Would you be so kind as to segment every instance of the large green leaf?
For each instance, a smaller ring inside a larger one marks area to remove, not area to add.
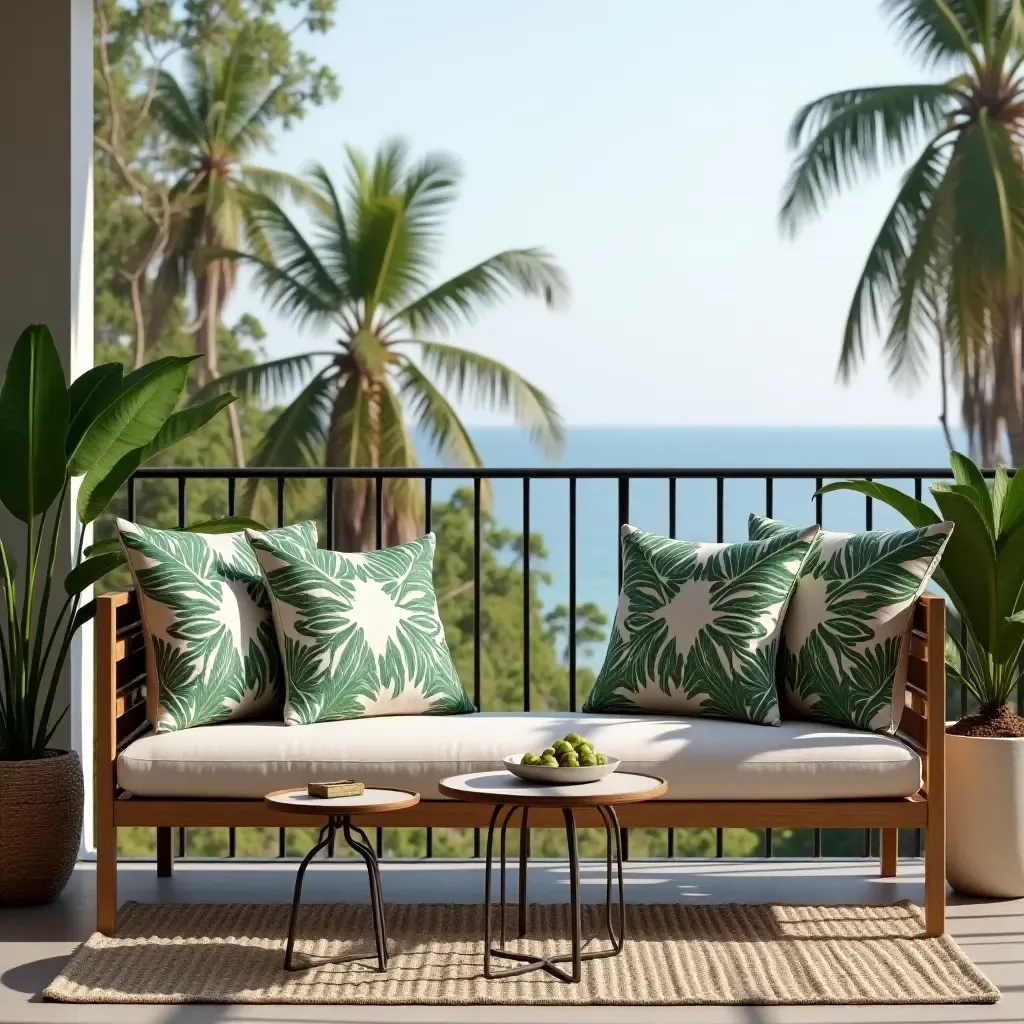
[[[888,485],[866,480],[849,480],[830,483],[817,490],[816,495],[839,490],[851,490],[883,502],[904,516],[911,525],[920,528],[937,524],[942,521],[930,507],[899,490]]]
[[[955,524],[942,558],[945,586],[975,638],[987,647],[994,638],[996,607],[996,569],[994,544],[973,496],[962,485],[934,484],[929,488],[943,516]]]
[[[3,467],[0,473],[0,500],[17,519],[27,523],[47,509],[61,491],[66,477],[65,443],[68,431],[69,401],[64,372],[50,331],[44,324],[32,324],[22,332],[12,351],[0,392],[0,450]]]
[[[69,388],[70,420],[66,446],[68,457],[74,451],[85,432],[99,414],[118,397],[122,389],[122,377],[123,369],[121,363],[108,363],[93,367],[74,380]]]
[[[951,451],[950,460],[956,485],[966,489],[963,493],[972,498],[990,535],[994,541],[998,532],[998,527],[991,493],[982,473],[973,462],[956,451]]]
[[[64,588],[69,595],[76,595],[96,582],[109,572],[124,563],[125,559],[122,552],[111,552],[98,554],[83,560],[65,577]]]
[[[71,456],[69,470],[73,476],[94,475],[94,481],[102,480],[124,455],[133,450],[148,445],[157,435],[176,406],[186,383],[189,363],[196,357],[167,357],[148,373],[137,377],[131,374],[125,380],[126,386],[119,397],[100,414],[88,428]]]
[[[163,425],[149,443],[126,454],[102,476],[98,472],[99,466],[87,474],[80,489],[78,503],[78,512],[81,522],[90,523],[101,515],[115,495],[137,469],[163,450],[195,432],[207,423],[220,411],[235,400],[235,395],[222,395],[207,402],[185,408],[169,416]]]
[[[999,534],[1000,540],[1024,526],[1024,472],[1018,472],[1014,474],[1002,504],[999,526]]]

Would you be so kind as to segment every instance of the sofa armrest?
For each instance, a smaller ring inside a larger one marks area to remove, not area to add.
[[[95,635],[96,664],[95,679],[95,694],[97,714],[96,760],[98,807],[114,797],[116,760],[121,749],[149,728],[146,695],[148,691],[147,655],[137,601],[133,590],[108,592],[96,598]]]
[[[897,736],[918,752],[922,759],[924,784],[923,791],[930,801],[944,804],[946,701],[945,636],[945,599],[934,595],[923,595],[918,601],[914,611],[907,669],[907,682],[904,698],[904,707]]]

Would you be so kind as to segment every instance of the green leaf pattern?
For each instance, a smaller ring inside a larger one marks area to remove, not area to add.
[[[786,700],[795,710],[816,719],[865,730],[892,732],[898,727],[907,673],[902,647],[915,604],[939,562],[952,526],[946,522],[917,529],[893,532],[872,531],[858,534],[820,533],[811,546],[784,623],[780,659],[780,674]],[[797,531],[787,524],[751,514],[748,526],[751,541],[794,536]]]
[[[223,721],[270,715],[282,705],[283,683],[269,597],[256,557],[243,533],[203,534],[155,529],[117,519],[117,528],[132,572],[147,633],[153,647],[159,690],[159,708],[155,731],[167,732]],[[316,524],[308,522],[277,531],[305,547],[316,547]]]
[[[674,540],[624,526],[622,532],[623,580],[618,609],[604,664],[583,709],[592,712],[624,712],[637,711],[703,715],[770,725],[780,723],[775,677],[778,639],[783,615],[816,527],[786,537],[736,544],[707,544]]]
[[[247,531],[269,587],[287,684],[285,723],[291,725],[383,715],[446,715],[472,712],[475,708],[462,687],[444,637],[433,584],[434,534],[380,551],[353,554],[311,549],[286,537]]]

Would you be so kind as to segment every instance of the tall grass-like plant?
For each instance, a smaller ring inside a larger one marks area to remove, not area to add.
[[[950,456],[954,483],[934,483],[929,489],[943,518],[955,524],[933,579],[947,594],[961,618],[970,640],[966,645],[950,634],[946,641],[947,674],[954,682],[963,684],[977,700],[984,715],[999,712],[1021,681],[1021,657],[1024,652],[1024,472],[1018,470],[1012,480],[1003,468],[997,469],[992,484],[988,484],[979,468],[967,457],[953,451]],[[827,484],[819,493],[849,489],[879,500],[898,511],[916,528],[941,522],[938,515],[927,505],[890,486],[870,481],[850,480]]]
[[[120,363],[97,365],[68,385],[50,330],[40,323],[27,326],[13,348],[0,389],[0,500],[15,519],[24,525],[24,545],[19,545],[20,573],[14,557],[14,536],[0,537],[0,671],[0,761],[42,758],[68,707],[55,714],[54,706],[60,678],[76,631],[93,616],[91,603],[82,606],[82,593],[125,559],[110,541],[83,552],[84,529],[80,529],[73,566],[62,581],[55,581],[57,558],[72,478],[80,480],[75,513],[82,527],[97,519],[133,473],[160,452],[201,428],[236,398],[231,393],[178,409],[192,357],[165,357],[125,374]],[[218,520],[191,528],[217,531],[240,528],[238,521]],[[55,613],[57,590],[63,599]]]

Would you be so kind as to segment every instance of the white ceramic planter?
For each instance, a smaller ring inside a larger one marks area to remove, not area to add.
[[[1024,896],[1024,738],[996,738],[968,737],[946,734],[947,783],[947,879],[954,889],[968,895],[1011,898]]]

